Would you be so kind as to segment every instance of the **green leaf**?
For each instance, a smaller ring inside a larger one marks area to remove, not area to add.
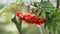
[[[60,12],[58,12],[57,14],[56,12],[55,22],[59,23],[60,25]]]
[[[36,14],[37,16],[41,16],[41,13],[44,11],[42,10],[38,10]]]
[[[55,22],[53,25],[53,31],[55,32],[57,29],[57,24]]]
[[[58,10],[58,13],[55,13],[55,9],[56,10],[53,5],[53,4],[46,1],[43,1],[45,2],[41,2],[43,3],[39,6],[38,7],[35,5],[37,4],[36,2],[34,6],[36,7],[34,10],[33,9],[33,13],[35,9],[35,12],[37,15],[37,16],[45,18],[45,23],[44,25],[46,28],[47,26],[50,31],[52,30],[54,34],[56,30],[57,32],[57,26],[59,30],[60,26],[59,28],[60,24],[59,26],[60,22],[60,11],[59,13],[60,10]],[[40,7],[42,8],[38,9],[40,10],[36,9],[37,8]],[[39,4],[40,4],[40,3],[39,2]],[[38,11],[36,11],[36,10],[37,10]]]
[[[16,2],[19,4],[20,4],[24,1],[22,0],[17,0]]]
[[[53,6],[53,4],[46,1],[45,1],[41,4],[43,4],[42,8],[52,8]]]
[[[36,7],[40,6],[40,3],[35,1],[34,4],[35,8]]]
[[[6,12],[1,15],[5,17],[5,18],[10,19],[12,18],[12,14],[8,12]]]
[[[47,11],[43,10],[40,16],[41,17],[45,19],[46,19],[46,12]]]

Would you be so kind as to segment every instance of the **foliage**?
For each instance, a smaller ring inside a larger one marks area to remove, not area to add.
[[[45,29],[47,26],[51,33],[51,29],[53,33],[54,32],[57,30],[58,32],[60,21],[60,15],[59,17],[60,13],[60,12],[58,12],[56,13],[54,6],[50,3],[45,1],[41,3],[38,3],[39,5],[40,6],[36,6],[37,4],[37,1],[34,5],[34,7],[37,7],[32,9],[33,13],[36,13],[36,15],[41,17],[45,18],[45,25],[44,23]],[[58,25],[58,23],[59,23],[59,24]]]
[[[32,8],[32,13],[35,13],[37,17],[37,16],[45,19],[45,24],[44,24],[44,27],[46,28],[47,26],[50,32],[53,32],[53,34],[55,34],[56,31],[60,30],[60,12],[59,11],[60,11],[60,9],[58,10],[58,12],[56,12],[56,10],[52,3],[46,2],[45,0],[44,2],[41,3],[40,2],[37,2],[35,1],[35,2],[33,2],[34,3],[34,8]],[[18,0],[16,1],[16,3],[13,2],[9,4],[3,12],[3,13],[1,13],[2,14],[2,16],[5,16],[6,18],[8,18],[8,19],[12,19],[12,16],[15,15],[15,11],[12,10],[12,8],[18,8],[19,10],[22,10],[27,7],[25,5],[22,6],[21,4],[23,3],[23,0],[22,1],[20,0],[18,1]],[[29,29],[32,29],[34,31],[35,28],[34,26],[31,27],[31,25],[29,26]],[[32,32],[31,30],[27,30],[26,34],[28,34],[30,31]],[[21,23],[18,23],[18,27],[17,28],[21,26]],[[20,3],[20,2],[22,2]],[[32,34],[30,33],[30,34]],[[17,18],[16,18],[17,19]],[[19,20],[19,19],[18,19]],[[20,21],[19,21],[20,22]],[[36,25],[35,25],[36,26]],[[34,27],[34,28],[33,27]],[[36,27],[37,28],[37,27]],[[34,34],[35,34],[35,33]]]

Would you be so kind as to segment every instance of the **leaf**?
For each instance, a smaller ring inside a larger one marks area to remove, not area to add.
[[[60,12],[58,12],[57,14],[56,12],[55,22],[60,23]]]
[[[52,29],[54,33],[57,29],[57,24],[55,22],[53,25],[53,29]]]
[[[12,14],[8,12],[6,12],[1,15],[5,17],[5,18],[10,19],[12,18]]]
[[[24,1],[22,0],[17,0],[16,2],[19,4],[20,4]]]
[[[36,14],[37,16],[41,16],[41,13],[44,11],[42,10],[38,10]]]
[[[47,11],[43,10],[40,16],[45,19],[46,19],[46,12]]]
[[[53,6],[53,4],[46,1],[45,1],[41,4],[43,4],[42,8],[52,8]]]
[[[40,6],[40,3],[36,1],[34,3],[35,8],[36,7]]]
[[[36,4],[34,6],[37,8],[39,7],[42,7],[39,10],[37,9],[36,10],[35,9],[33,11],[35,10],[36,11],[37,16],[41,17],[45,19],[45,24],[44,25],[45,27],[48,27],[48,29],[51,31],[52,30],[54,34],[60,27],[57,26],[60,26],[59,24],[60,24],[60,12],[59,12],[60,10],[58,10],[58,13],[55,13],[55,11],[56,9],[54,7],[52,3],[49,3],[47,1],[44,1],[44,2],[43,1],[41,5],[37,7]],[[57,27],[59,28],[57,29]],[[37,10],[37,11],[36,11]]]

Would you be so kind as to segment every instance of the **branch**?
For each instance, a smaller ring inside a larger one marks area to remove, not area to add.
[[[19,32],[19,34],[22,34],[21,29],[22,20],[20,20],[20,24],[17,23],[16,16],[14,16],[14,18],[12,20],[15,24]]]
[[[43,1],[44,0],[41,0],[41,4]]]
[[[28,5],[27,10],[28,14],[30,11],[30,5]]]
[[[56,9],[56,13],[59,8],[59,0],[57,0]]]

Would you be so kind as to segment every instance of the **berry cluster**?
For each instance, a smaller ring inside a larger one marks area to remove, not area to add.
[[[21,19],[25,21],[30,24],[43,24],[44,23],[44,19],[36,16],[35,14],[31,14],[31,13],[24,14],[20,11],[16,9],[15,8],[16,12],[16,16],[20,18],[18,19]]]

